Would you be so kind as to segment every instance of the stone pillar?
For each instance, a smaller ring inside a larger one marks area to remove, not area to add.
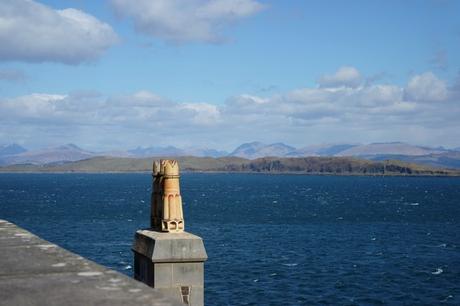
[[[186,305],[198,306],[204,304],[204,263],[207,257],[202,238],[184,231],[184,222],[179,183],[179,167],[177,161],[169,160],[162,160],[153,164],[153,181],[151,223],[151,228],[137,231],[135,237],[132,249],[134,253],[134,278],[161,291],[168,296]]]

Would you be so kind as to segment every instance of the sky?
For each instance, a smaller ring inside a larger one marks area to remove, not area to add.
[[[202,147],[231,150],[243,142],[258,141],[269,143],[281,142],[298,147],[316,144],[339,143],[364,143],[400,141],[418,145],[460,147],[460,1],[450,0],[365,1],[173,0],[40,0],[0,0],[0,144],[17,143],[30,149],[73,143],[90,150],[122,150],[142,146]]]

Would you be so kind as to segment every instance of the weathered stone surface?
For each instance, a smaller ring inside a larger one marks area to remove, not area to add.
[[[132,249],[134,253],[134,277],[148,285],[162,291],[165,295],[170,296],[187,305],[200,306],[204,304],[204,262],[208,258],[201,238],[197,236],[184,231],[184,222],[179,183],[179,166],[176,160],[163,160],[153,162],[153,179],[151,207],[151,229],[137,230]]]
[[[159,291],[115,271],[110,270],[59,247],[30,233],[5,220],[0,220],[0,305],[64,305],[68,306],[79,305],[182,305],[165,291]]]
[[[191,305],[204,305],[204,262],[207,258],[207,256],[202,239],[195,235],[186,232],[178,233],[170,233],[158,232],[150,230],[138,230],[136,234],[133,246],[135,260],[134,264],[135,278],[153,287],[163,291],[168,296],[177,296],[178,300]]]
[[[136,233],[133,245],[133,250],[138,253],[143,255],[155,262],[197,262],[207,260],[207,256],[202,239],[198,236],[186,232],[178,233],[165,233],[149,230],[138,230]]]
[[[162,160],[159,162],[154,160],[153,167],[153,171],[152,175],[154,179],[153,183],[152,200],[151,227],[156,230],[166,232],[173,232],[178,233],[184,231],[184,221],[182,205],[182,199],[180,194],[179,175],[179,166],[177,160]]]

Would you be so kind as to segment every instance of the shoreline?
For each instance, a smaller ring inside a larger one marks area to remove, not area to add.
[[[359,176],[366,177],[460,177],[460,173],[434,174],[418,174],[396,173],[388,173],[384,174],[378,173],[373,174],[371,173],[338,173],[304,172],[298,171],[300,172],[287,171],[283,172],[267,171],[263,172],[251,171],[210,171],[196,170],[198,171],[183,170],[182,173],[189,174],[238,174],[261,175],[280,175],[313,176],[330,176],[355,177]],[[0,171],[0,175],[5,174],[96,174],[151,174],[151,171]]]
[[[276,175],[281,174],[303,175],[352,176],[460,176],[460,169],[450,168],[441,168],[432,166],[409,163],[397,160],[373,161],[362,159],[343,157],[315,157],[293,158],[281,158],[269,157],[252,160],[237,158],[188,157],[174,157],[179,163],[183,172],[192,173],[231,173],[264,174]],[[89,159],[63,163],[35,164],[27,164],[5,165],[0,167],[0,173],[151,173],[153,159],[162,159],[162,157],[154,158],[149,157],[140,159],[128,158],[98,157]]]

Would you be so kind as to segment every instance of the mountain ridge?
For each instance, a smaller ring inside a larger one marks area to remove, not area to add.
[[[260,173],[275,174],[290,173],[316,175],[360,175],[421,176],[460,176],[460,170],[441,169],[398,161],[374,161],[345,157],[319,157],[285,158],[266,157],[252,160],[235,157],[210,158],[206,157],[177,157],[182,171],[187,172],[217,172],[240,173]],[[106,157],[94,157],[89,159],[59,164],[35,165],[13,165],[0,167],[0,172],[15,173],[45,173],[68,172],[91,173],[132,172],[151,172],[152,158],[128,158]]]
[[[297,149],[280,142],[276,143],[269,144],[267,145],[260,142],[252,142],[250,143],[245,143],[237,147],[230,155],[231,156],[241,157],[250,159],[254,159],[262,157],[271,156],[285,156],[291,152],[295,151]]]
[[[55,162],[77,161],[95,156],[95,153],[81,149],[77,145],[73,144],[68,144],[59,146],[44,148],[39,150],[31,151],[26,151],[16,154],[1,157],[0,164],[22,164],[26,163],[35,164],[45,164]]]
[[[12,144],[8,144],[0,145],[0,157],[5,156],[18,154],[26,152],[28,150],[23,147],[15,143],[10,143]]]
[[[266,157],[281,157],[288,158],[314,156],[332,157],[349,156],[378,161],[393,159],[446,168],[460,168],[460,154],[454,154],[459,151],[446,149],[442,147],[433,148],[426,146],[418,146],[400,142],[393,142],[362,144],[335,143],[329,144],[311,145],[299,148],[293,147],[280,142],[268,144],[256,141],[241,144],[230,153],[213,149],[194,147],[179,148],[174,146],[140,147],[128,150],[94,152],[83,149],[74,144],[69,144],[36,150],[30,150],[14,144],[0,146],[0,154],[3,147],[5,153],[0,155],[0,165],[25,164],[32,164],[43,165],[49,163],[61,163],[86,159],[99,156],[140,158],[168,156],[172,157],[187,156],[220,158],[225,156],[245,158],[251,160]]]

